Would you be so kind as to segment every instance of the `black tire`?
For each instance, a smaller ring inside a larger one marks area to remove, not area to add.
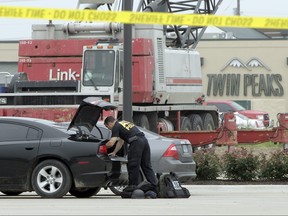
[[[15,73],[10,82],[9,86],[7,90],[8,93],[14,93],[14,87],[16,82],[20,80],[24,80],[24,81],[28,80],[27,74],[23,72],[18,72],[16,73]]]
[[[88,198],[97,194],[101,189],[101,187],[97,187],[95,188],[74,188],[70,189],[69,193],[73,196],[77,197],[78,198]]]
[[[190,122],[192,127],[192,131],[199,131],[203,130],[203,122],[201,116],[197,114],[193,114],[189,115]]]
[[[215,130],[215,126],[213,118],[211,114],[210,113],[206,113],[201,116],[203,120],[203,129],[208,131]]]
[[[148,119],[146,115],[144,114],[135,114],[134,118],[134,122],[136,126],[137,125],[148,130],[150,130],[150,127]]]
[[[2,193],[8,196],[16,196],[21,194],[22,193],[24,192],[22,191],[1,191]]]
[[[72,181],[71,175],[66,165],[65,166],[62,162],[55,160],[46,160],[37,165],[33,171],[31,180],[32,182],[32,186],[36,193],[40,196],[44,198],[60,198],[67,194],[70,189],[71,189]]]
[[[180,129],[182,131],[191,131],[192,129],[192,128],[189,118],[184,116],[181,116],[181,119],[180,126],[181,124]]]
[[[148,113],[147,114],[147,115],[149,123],[149,128],[150,128],[149,130],[154,132],[157,133],[158,131],[158,127],[157,129],[158,123],[158,116],[157,112],[150,112]]]

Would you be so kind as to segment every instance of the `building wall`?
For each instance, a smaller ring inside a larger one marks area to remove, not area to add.
[[[18,41],[1,41],[0,44],[0,87],[3,85],[7,85],[7,83],[9,83],[11,79],[11,77],[9,74],[13,75],[14,74],[18,71],[18,63],[17,65],[18,59]]]
[[[0,41],[0,62],[17,62],[18,60],[18,41]]]
[[[277,114],[281,112],[288,112],[288,87],[287,83],[288,79],[288,40],[244,40],[240,41],[232,40],[208,40],[206,41],[200,41],[197,48],[203,60],[202,73],[203,71],[204,92],[207,100],[212,99],[224,99],[246,101],[251,103],[251,109],[265,111],[269,113],[271,119],[277,120]]]

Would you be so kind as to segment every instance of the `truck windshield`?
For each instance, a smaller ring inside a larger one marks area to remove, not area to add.
[[[231,104],[237,111],[241,111],[246,110],[244,107],[239,104],[235,102],[232,102]]]
[[[88,50],[84,52],[83,79],[83,85],[86,86],[93,86],[97,87],[102,86],[113,86],[114,70],[115,56],[115,52],[111,50]]]

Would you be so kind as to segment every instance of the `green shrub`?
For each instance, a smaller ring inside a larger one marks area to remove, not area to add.
[[[215,180],[219,175],[221,171],[221,167],[220,158],[215,154],[215,150],[211,149],[206,149],[204,150],[199,150],[194,153],[194,159],[196,163],[196,172],[197,176],[196,179],[201,180]]]
[[[257,178],[258,176],[259,157],[255,155],[253,155],[252,151],[248,152],[245,148],[241,147],[243,148],[236,149],[232,152],[226,152],[223,156],[223,170],[226,177],[231,180],[250,181]]]
[[[282,180],[287,179],[288,173],[288,153],[279,150],[277,151],[272,152],[270,157],[264,154],[261,154],[260,159],[260,169],[259,178],[265,180],[269,179],[278,180]]]

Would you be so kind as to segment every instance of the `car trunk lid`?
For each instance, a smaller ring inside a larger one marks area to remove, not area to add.
[[[73,127],[75,127],[80,126],[85,127],[91,132],[94,126],[95,126],[99,119],[101,115],[103,110],[112,110],[116,109],[116,106],[108,102],[96,97],[88,97],[83,100],[79,106],[68,128],[68,130]]]

